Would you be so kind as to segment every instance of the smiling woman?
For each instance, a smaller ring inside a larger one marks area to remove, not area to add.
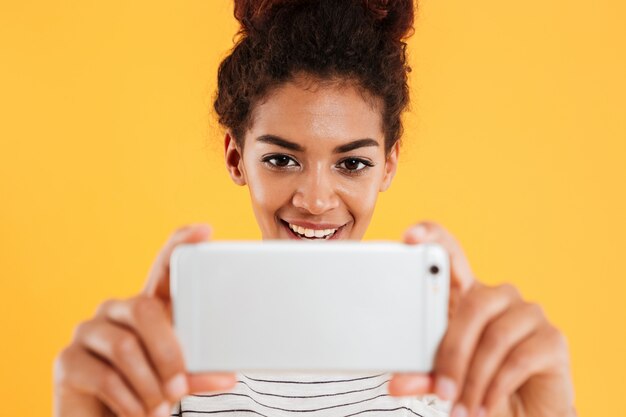
[[[93,319],[79,325],[71,343],[57,358],[55,372],[56,416],[167,416],[174,404],[176,417],[209,414],[287,416],[311,413],[323,417],[366,414],[433,417],[450,414],[454,416],[569,417],[575,415],[567,345],[561,332],[548,322],[540,306],[524,301],[513,285],[487,286],[477,281],[459,244],[443,227],[424,221],[406,230],[405,243],[437,242],[445,247],[450,256],[451,274],[449,325],[437,352],[433,372],[427,375],[389,374],[350,376],[291,375],[288,379],[279,375],[186,374],[180,347],[170,324],[169,259],[176,245],[208,240],[209,229],[205,226],[184,227],[173,234],[154,263],[144,292],[134,298],[104,302]],[[248,186],[254,211],[264,239],[361,239],[370,223],[379,193],[389,188],[397,168],[402,128],[400,116],[408,103],[407,72],[404,40],[411,32],[414,10],[412,0],[235,0],[235,15],[241,24],[239,40],[220,67],[215,108],[225,129],[224,144],[226,166],[234,183]]]
[[[240,39],[219,68],[218,93],[214,105],[222,124],[229,130],[226,139],[226,163],[232,178],[237,184],[249,186],[254,211],[264,239],[279,238],[322,238],[331,232],[333,239],[362,239],[371,219],[378,193],[388,188],[396,171],[402,124],[399,116],[409,103],[405,39],[413,26],[414,7],[411,0],[393,1],[359,1],[342,2],[320,1],[235,1],[235,16],[241,22]]]
[[[398,142],[386,153],[380,103],[364,99],[364,93],[354,84],[324,83],[320,85],[312,76],[300,75],[276,89],[264,102],[255,108],[254,122],[245,133],[242,146],[234,140],[232,130],[226,135],[226,163],[232,178],[239,185],[248,184],[254,211],[264,239],[312,239],[321,238],[344,239],[361,239],[370,223],[378,194],[389,187],[397,166]]]

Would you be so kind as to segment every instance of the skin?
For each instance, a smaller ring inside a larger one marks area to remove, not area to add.
[[[397,169],[398,145],[389,152],[385,152],[380,103],[372,99],[365,100],[362,94],[353,86],[342,84],[319,85],[305,78],[281,86],[256,108],[253,114],[253,124],[246,134],[244,152],[229,133],[224,143],[226,164],[232,179],[238,185],[248,185],[253,209],[264,239],[288,239],[294,237],[283,221],[315,229],[342,227],[334,238],[361,240],[371,219],[378,194],[388,188]],[[262,139],[270,135],[302,149],[291,149],[284,144],[270,143]],[[359,143],[365,145],[347,152],[337,152],[338,146]],[[276,157],[268,162],[264,158]]]
[[[235,184],[248,186],[255,215],[264,239],[300,239],[283,224],[282,220],[308,227],[321,229],[341,226],[333,238],[361,240],[371,219],[378,194],[389,187],[397,169],[398,145],[385,153],[380,102],[364,94],[349,83],[321,83],[309,78],[297,78],[276,89],[254,108],[252,122],[243,139],[243,150],[227,132],[224,143],[226,166]],[[476,279],[458,242],[446,229],[436,223],[424,221],[409,227],[403,237],[404,243],[438,242],[450,253],[451,275],[449,326],[438,349],[433,372],[429,374],[394,374],[387,388],[391,396],[419,395],[432,392],[454,404],[451,416],[544,417],[575,416],[567,343],[562,333],[550,323],[539,305],[525,301],[512,285],[487,286]],[[190,393],[232,389],[237,381],[234,373],[194,375],[186,374],[181,351],[172,329],[169,288],[169,258],[175,247],[182,243],[195,243],[209,240],[210,226],[200,224],[186,226],[173,233],[153,263],[144,290],[134,298],[104,301],[93,317],[77,327],[71,342],[56,358],[54,374],[54,416],[168,416],[171,405]],[[361,139],[371,139],[368,145],[341,152],[336,148]],[[276,141],[277,137],[299,146],[297,150]]]

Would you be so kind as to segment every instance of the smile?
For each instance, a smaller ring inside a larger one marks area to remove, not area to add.
[[[288,224],[290,229],[292,230],[301,237],[312,238],[322,238],[327,239],[335,233],[338,229],[312,229],[306,228],[289,223]]]
[[[331,228],[330,227],[324,228],[320,227],[318,228],[314,228],[306,227],[291,223],[281,219],[281,223],[288,229],[294,238],[299,238],[303,240],[324,240],[333,239],[339,236],[337,232],[341,230],[345,225],[337,227]]]

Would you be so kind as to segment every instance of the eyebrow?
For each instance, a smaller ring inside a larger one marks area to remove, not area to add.
[[[275,135],[268,134],[257,137],[256,141],[271,144],[291,150],[301,152],[302,152],[306,149],[301,145]],[[379,146],[379,144],[376,140],[369,138],[363,138],[365,139],[360,139],[344,144],[336,146],[333,150],[333,153],[345,153],[362,147],[373,146]]]
[[[378,147],[379,145],[377,141],[373,139],[369,138],[363,138],[365,139],[360,139],[341,145],[337,146],[333,151],[335,153],[343,153],[351,151],[358,148],[370,146],[374,146]]]

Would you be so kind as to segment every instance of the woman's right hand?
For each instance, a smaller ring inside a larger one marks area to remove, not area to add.
[[[181,228],[172,235],[157,257],[150,271],[146,287],[141,294],[126,300],[110,300],[101,304],[93,318],[78,325],[71,343],[56,358],[54,369],[54,416],[59,417],[87,416],[162,417],[169,416],[172,406],[185,395],[194,392],[232,389],[236,383],[235,373],[194,375],[186,374],[181,349],[172,327],[169,288],[169,261],[174,248],[180,243],[195,243],[207,240],[210,233],[209,226],[200,224]]]

